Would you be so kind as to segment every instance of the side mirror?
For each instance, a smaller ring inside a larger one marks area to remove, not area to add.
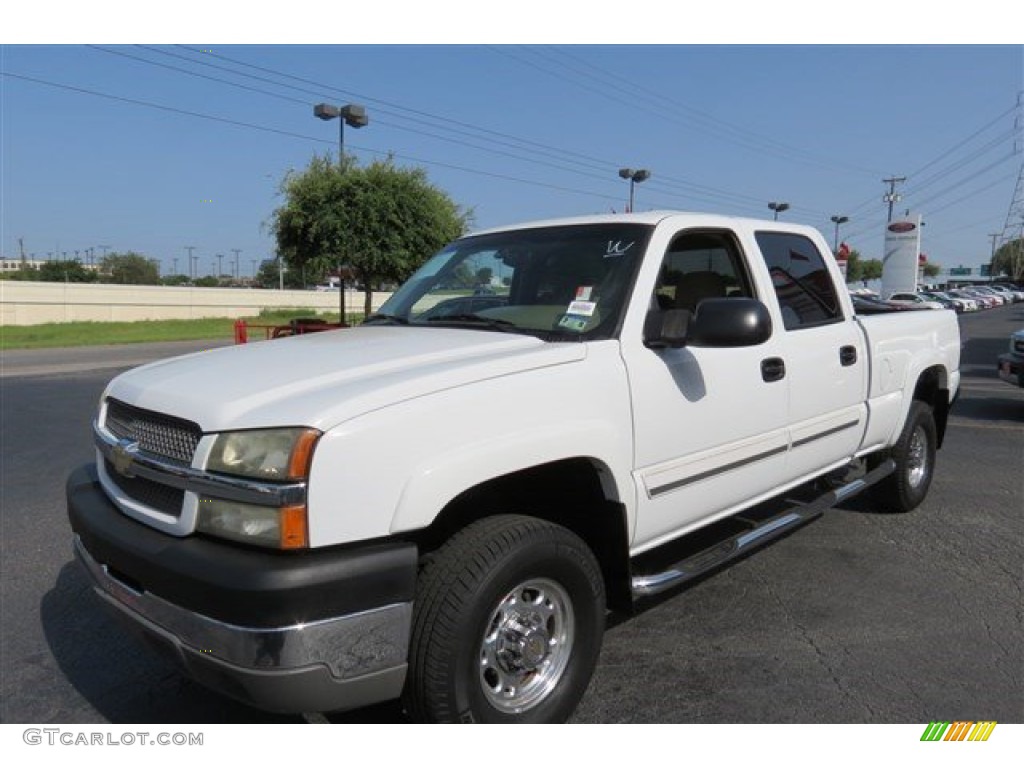
[[[767,307],[756,299],[741,297],[728,298],[709,298],[700,302],[689,325],[686,341],[689,346],[708,347],[742,347],[758,345],[768,340],[772,333],[772,322]]]

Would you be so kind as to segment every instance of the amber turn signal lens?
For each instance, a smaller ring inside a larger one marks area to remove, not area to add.
[[[308,547],[309,543],[306,507],[301,505],[280,508],[279,512],[280,528],[280,549],[300,549]]]
[[[315,429],[304,430],[297,438],[292,450],[288,466],[288,478],[294,480],[307,479],[311,463],[313,451],[321,433]]]

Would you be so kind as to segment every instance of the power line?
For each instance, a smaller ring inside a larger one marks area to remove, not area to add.
[[[767,153],[786,160],[825,167],[874,174],[874,171],[824,158],[804,150],[758,134],[671,99],[652,90],[558,49],[535,48],[530,51],[550,61],[557,55],[572,59],[600,73],[601,77],[557,61],[554,64],[598,82],[601,88],[577,81],[542,66],[534,60],[526,59],[508,51],[490,46],[493,50],[552,76],[566,81],[606,98],[613,98],[606,90],[611,89],[621,94],[639,108],[674,123],[688,127],[719,140],[730,142],[749,150],[763,154]],[[622,82],[625,87],[609,81],[609,77]]]
[[[311,136],[255,124],[177,108],[142,100],[110,94],[10,72],[0,72],[0,75],[51,87],[187,116],[285,136],[334,146],[334,140]],[[397,152],[387,152],[361,147],[355,147],[361,151],[384,157],[393,157],[443,168],[545,188],[616,201],[620,199],[619,195],[606,194],[522,178],[506,174],[491,172],[454,164],[421,158]]]
[[[418,128],[412,128],[376,118],[375,122],[396,129],[482,151],[565,171],[609,183],[613,183],[610,169],[617,167],[613,162],[597,160],[581,161],[566,156],[562,150],[556,148],[532,150],[517,144],[444,126],[438,126],[449,132],[477,140],[484,140],[514,149],[529,151],[553,158],[554,162],[496,149],[452,138]],[[659,180],[668,186],[695,191],[686,197],[709,200],[716,203],[723,200],[733,203],[744,200],[762,202],[759,198],[666,177],[659,176]],[[145,63],[168,68],[189,75],[195,75],[204,79],[304,104],[308,102],[226,80],[197,73],[193,71],[110,50],[99,46],[89,46],[96,50],[123,56]],[[257,76],[147,46],[136,46],[141,48],[241,76],[306,93],[315,93],[320,99],[327,95],[336,95],[333,91],[329,94],[272,80],[261,76]],[[565,162],[576,164],[592,172],[585,172],[566,166]],[[390,110],[384,109],[383,113],[409,119]],[[260,71],[276,72],[264,67],[258,67]],[[276,73],[280,76],[293,78],[285,73]],[[521,144],[527,141],[512,137]],[[529,142],[539,147],[547,146]]]

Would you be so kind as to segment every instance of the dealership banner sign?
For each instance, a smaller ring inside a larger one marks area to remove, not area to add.
[[[921,248],[921,217],[917,214],[906,216],[888,223],[885,232],[882,284],[882,295],[885,299],[894,292],[912,292],[917,290],[919,259]]]

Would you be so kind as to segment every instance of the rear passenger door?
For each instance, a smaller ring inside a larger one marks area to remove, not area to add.
[[[863,333],[851,316],[846,316],[824,256],[814,240],[802,234],[783,231],[756,231],[754,237],[767,266],[778,301],[784,328],[781,335],[782,351],[790,393],[788,417],[792,442],[786,469],[787,477],[795,479],[851,457],[860,445],[866,426],[866,396],[868,363]]]

